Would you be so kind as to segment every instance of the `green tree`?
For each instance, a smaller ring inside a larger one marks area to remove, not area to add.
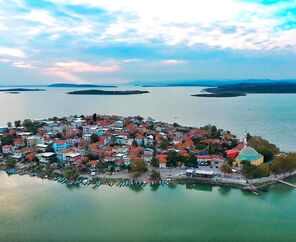
[[[157,158],[155,157],[153,157],[151,161],[151,165],[154,167],[159,167],[159,162]]]
[[[92,117],[93,117],[93,121],[96,122],[97,120],[97,114],[95,112]]]
[[[260,177],[266,177],[270,175],[270,169],[268,164],[264,163],[260,165],[259,165],[256,170],[257,170],[257,176]]]
[[[16,165],[16,161],[12,159],[9,159],[5,161],[5,165],[10,168],[14,168]]]
[[[20,127],[21,126],[21,122],[22,121],[18,120],[14,122],[15,126],[16,127]]]
[[[71,167],[67,168],[64,170],[64,172],[65,176],[69,179],[75,179],[78,175],[78,173],[76,169]]]
[[[271,164],[270,170],[275,174],[280,174],[284,172],[284,161],[285,163],[284,159],[285,161],[284,157],[278,157],[274,159]]]
[[[95,143],[99,141],[99,136],[96,134],[92,134],[90,138],[92,143]]]
[[[153,169],[152,170],[150,175],[150,179],[153,180],[160,180],[161,179],[160,174],[157,170]]]
[[[8,134],[4,135],[1,139],[1,144],[4,145],[11,145],[15,142],[14,141],[15,136],[11,134]]]

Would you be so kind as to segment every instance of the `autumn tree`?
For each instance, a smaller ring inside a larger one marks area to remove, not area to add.
[[[223,163],[220,168],[221,172],[225,174],[230,174],[232,171],[231,167],[226,163]]]

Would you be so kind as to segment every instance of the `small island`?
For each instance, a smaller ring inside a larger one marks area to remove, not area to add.
[[[110,85],[104,85],[88,84],[79,84],[63,83],[55,83],[57,84],[52,84],[48,85],[48,87],[52,87],[65,88],[90,88],[94,87],[109,88],[115,88],[118,86]]]
[[[244,93],[234,93],[227,92],[223,93],[210,93],[198,94],[192,95],[190,96],[199,97],[219,97],[217,98],[222,97],[233,97],[246,96],[246,94]]]
[[[277,82],[275,83],[243,83],[227,85],[222,85],[217,87],[211,88],[207,88],[203,89],[203,91],[208,93],[202,94],[196,94],[191,96],[200,97],[234,97],[245,96],[248,94],[296,94],[296,83],[288,82]]]
[[[14,88],[10,89],[0,89],[0,92],[5,92],[13,94],[16,94],[20,92],[31,91],[29,92],[36,91],[45,91],[45,89],[35,89],[19,88]]]
[[[66,94],[75,95],[131,95],[142,94],[149,93],[148,91],[134,90],[117,91],[113,91],[97,90],[81,90],[79,91],[75,91],[69,92]]]

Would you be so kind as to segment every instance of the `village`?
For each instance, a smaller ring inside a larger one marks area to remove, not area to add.
[[[172,124],[157,121],[151,118],[145,119],[139,116],[131,117],[110,116],[93,114],[88,116],[72,116],[68,117],[33,120],[28,119],[7,124],[7,127],[0,127],[1,148],[0,159],[0,169],[10,174],[37,176],[46,179],[56,180],[61,183],[87,186],[91,183],[98,187],[101,183],[119,186],[137,184],[144,185],[149,184],[166,184],[178,180],[190,180],[238,184],[247,184],[249,179],[270,176],[270,164],[265,163],[279,150],[274,151],[260,148],[264,154],[258,153],[255,149],[248,145],[247,136],[243,139],[239,139],[230,132],[219,129],[211,125],[199,128],[185,127],[176,123]]]

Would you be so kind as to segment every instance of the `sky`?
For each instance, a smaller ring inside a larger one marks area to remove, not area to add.
[[[210,80],[271,79],[296,79],[296,0],[127,0],[0,0],[0,85],[68,83],[122,84],[134,81],[143,81]]]

